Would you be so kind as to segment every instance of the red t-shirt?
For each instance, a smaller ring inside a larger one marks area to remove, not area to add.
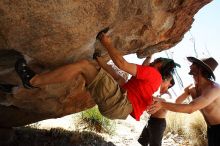
[[[162,79],[161,75],[158,70],[157,71],[154,67],[137,65],[137,70],[136,77],[132,76],[130,80],[121,87],[125,89],[126,89],[128,98],[131,103],[133,108],[133,112],[130,114],[138,121],[139,121],[142,114],[152,102],[152,97],[153,93],[157,91],[160,86]]]

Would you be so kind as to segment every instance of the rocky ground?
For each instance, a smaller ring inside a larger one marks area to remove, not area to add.
[[[142,130],[146,123],[146,120],[142,120],[138,122],[133,119],[134,118],[129,117],[127,120],[123,120],[117,121],[117,124],[116,135],[115,135],[111,137],[107,137],[107,140],[113,142],[115,145],[120,146],[141,146],[137,141]],[[163,146],[189,146],[183,138],[177,135],[176,135],[169,133],[163,137]]]
[[[58,146],[62,145],[69,146],[140,146],[137,140],[146,122],[146,116],[141,121],[137,122],[133,118],[129,117],[125,120],[115,120],[115,129],[116,127],[115,134],[111,135],[104,133],[97,133],[89,131],[86,129],[79,126],[78,121],[78,115],[76,114],[53,120],[48,120],[36,123],[31,125],[27,127],[20,128],[16,128],[13,141],[8,144],[4,144],[0,142],[0,146],[37,146],[41,145],[48,146]],[[163,146],[189,146],[184,139],[179,136],[169,133],[163,137]]]
[[[112,143],[117,146],[140,146],[140,145],[137,141],[138,138],[142,130],[146,123],[147,118],[146,114],[140,121],[136,121],[131,117],[129,117],[125,120],[116,120],[116,130],[114,134],[112,136],[108,134],[102,133],[97,134],[104,138],[104,140],[110,143]],[[38,123],[40,128],[59,127],[61,127],[68,130],[77,130],[81,131],[83,129],[81,129],[75,124],[71,122],[73,118],[72,116],[67,116],[63,118],[62,119],[45,121]],[[163,146],[185,146],[185,145],[189,146],[189,144],[181,137],[180,136],[169,133],[163,137]],[[77,119],[77,114],[76,117]]]

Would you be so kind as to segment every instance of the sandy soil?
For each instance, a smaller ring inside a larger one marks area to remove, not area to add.
[[[144,117],[143,115],[140,121],[135,120],[131,117],[129,117],[125,120],[115,120],[116,124],[116,130],[114,135],[112,136],[108,134],[102,133],[96,133],[99,135],[104,138],[105,141],[112,143],[117,146],[140,146],[140,145],[137,141],[138,138],[142,130],[146,123],[147,117],[145,113]],[[69,131],[80,131],[85,130],[87,129],[82,129],[76,124],[77,122],[78,115],[76,114],[64,117],[59,119],[55,119],[43,121],[38,123],[37,126],[39,128],[46,129],[55,128],[59,128],[57,127],[63,128]],[[183,139],[177,135],[174,135],[170,133],[169,133],[163,137],[163,146],[184,146],[184,139]]]

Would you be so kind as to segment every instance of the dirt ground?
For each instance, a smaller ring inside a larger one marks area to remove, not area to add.
[[[77,123],[77,115],[71,115],[59,119],[55,119],[39,122],[27,127],[15,128],[14,133],[13,140],[8,143],[4,142],[4,139],[0,144],[0,146],[140,146],[137,140],[144,126],[145,126],[147,117],[143,117],[141,121],[136,121],[131,117],[129,117],[125,120],[116,120],[115,123],[116,123],[115,128],[115,134],[111,135],[104,133],[96,133],[80,127]],[[173,135],[170,133],[164,137],[162,146],[184,146],[184,144],[181,144],[185,141],[177,135]]]

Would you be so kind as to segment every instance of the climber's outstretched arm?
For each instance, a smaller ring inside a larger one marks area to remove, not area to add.
[[[103,34],[100,40],[102,44],[107,50],[111,58],[117,67],[122,70],[132,75],[132,76],[136,76],[137,67],[136,64],[133,64],[126,61],[117,49],[113,46],[111,41],[109,37],[105,34]]]

